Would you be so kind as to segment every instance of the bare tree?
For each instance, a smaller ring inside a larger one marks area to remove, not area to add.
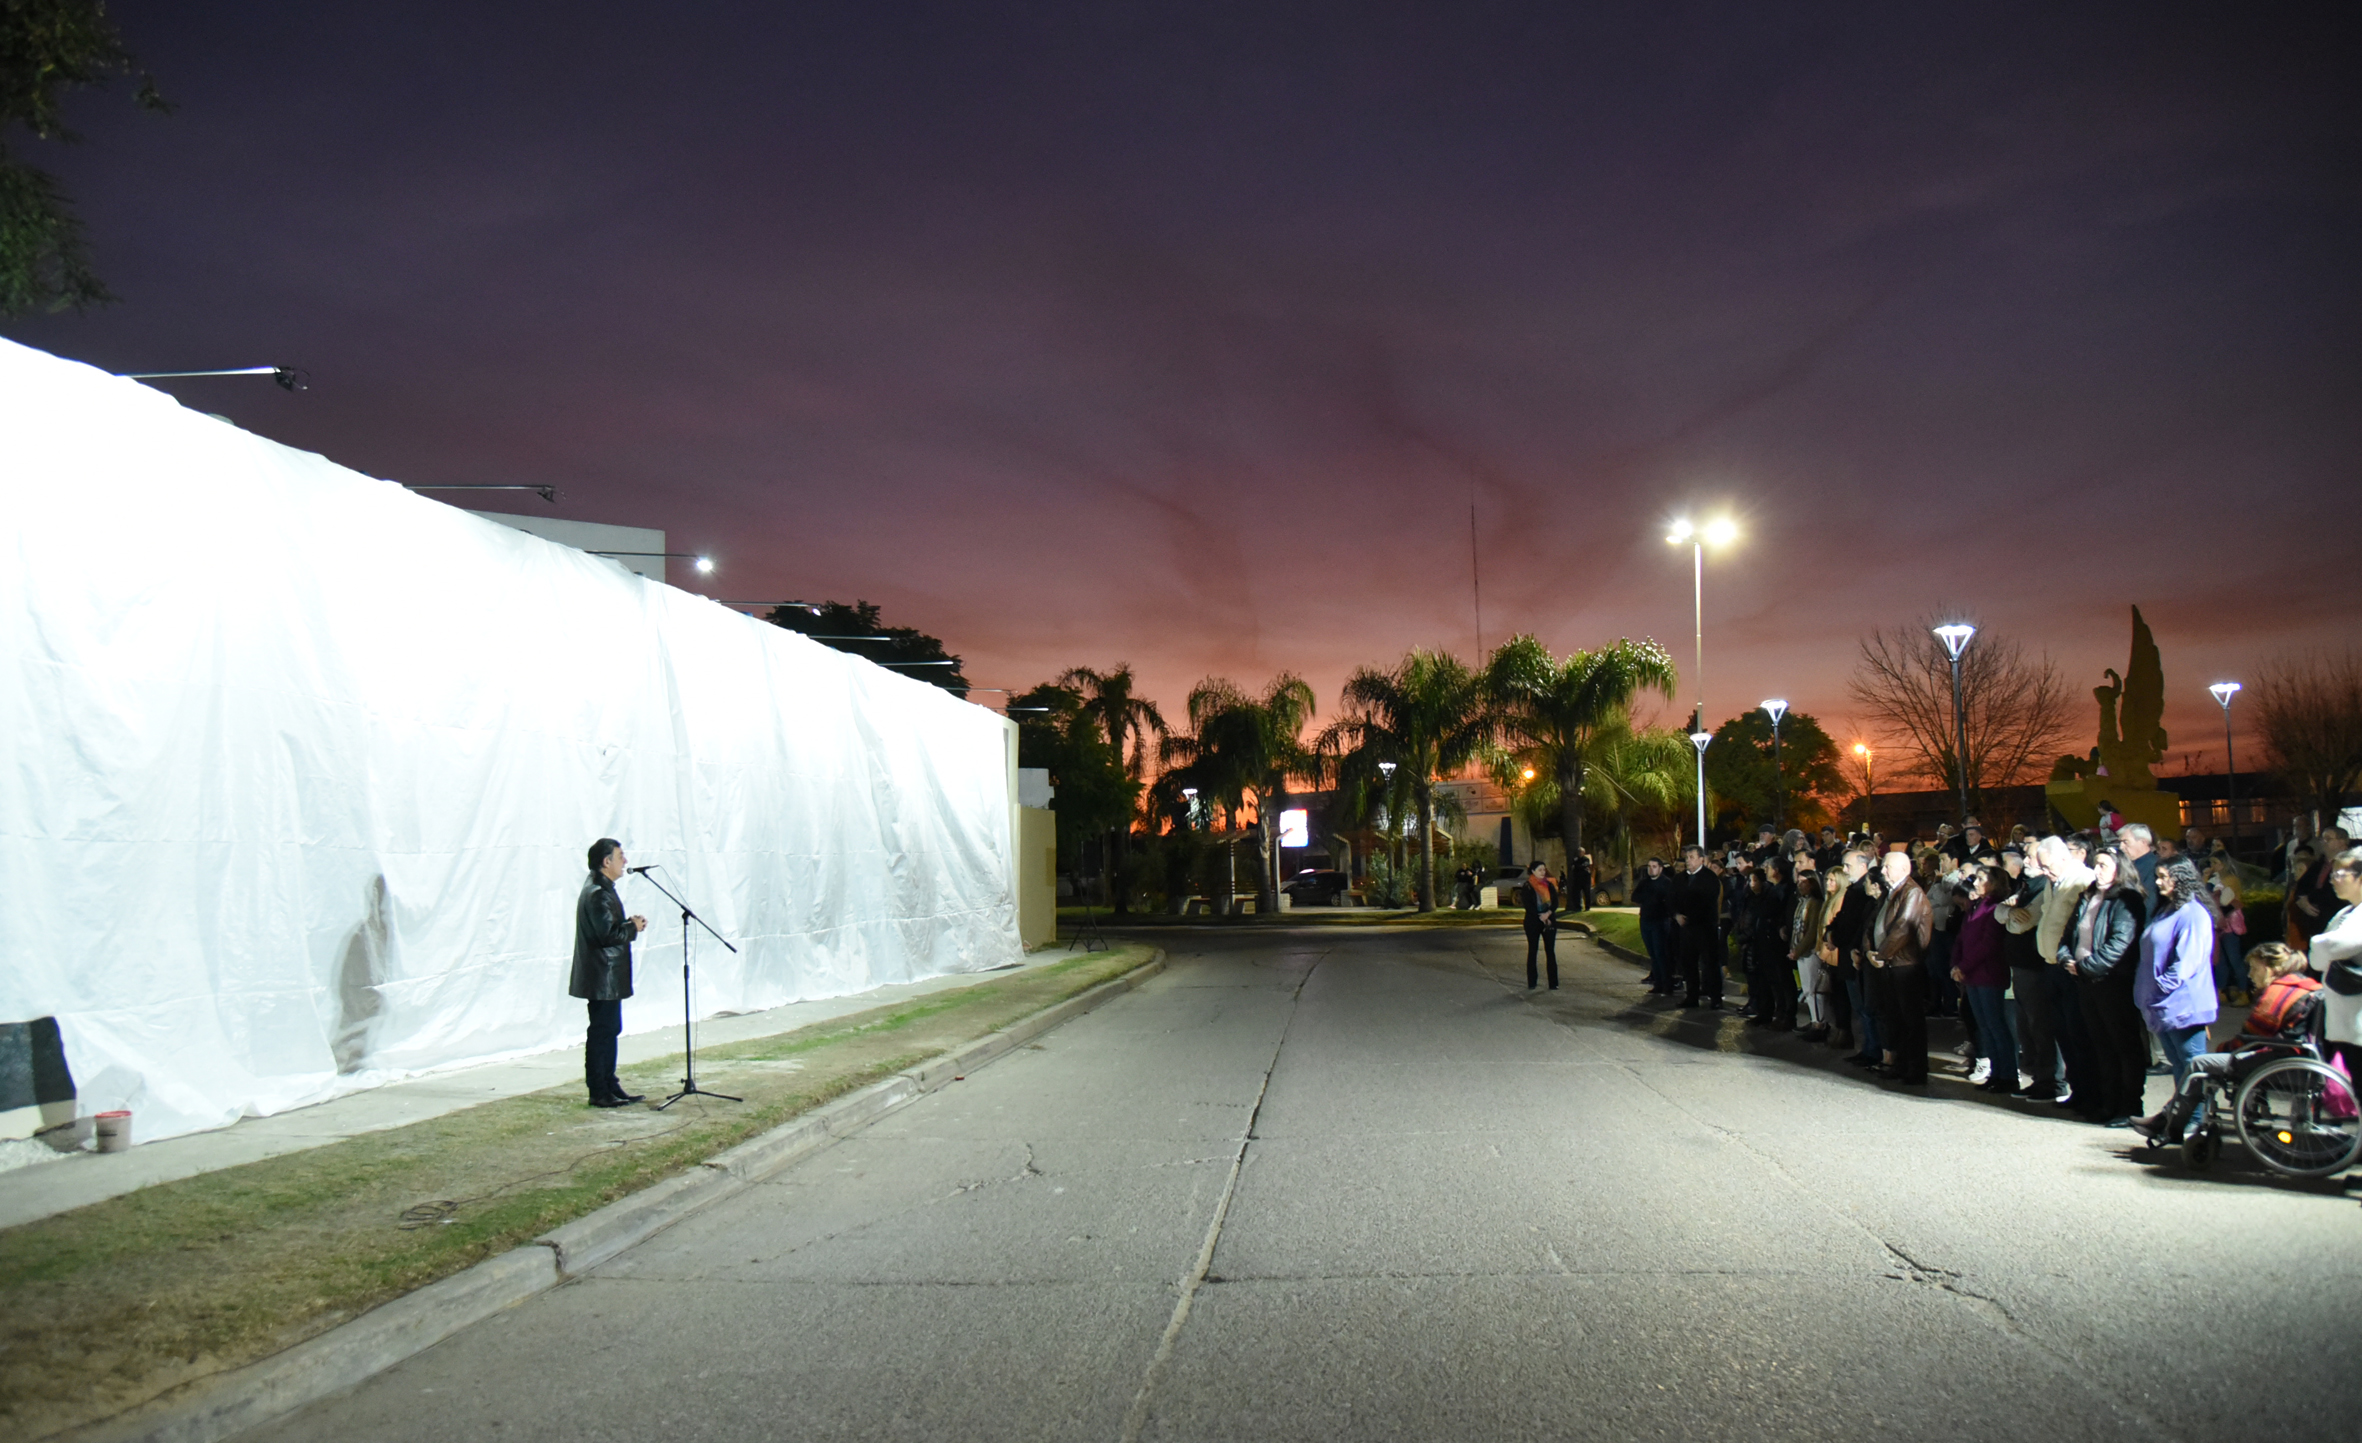
[[[2327,818],[2335,818],[2362,773],[2362,659],[2350,648],[2342,655],[2315,652],[2282,657],[2261,670],[2253,690],[2253,711],[2269,757],[2283,779]]]
[[[1974,793],[2044,775],[2054,759],[2073,740],[2072,697],[2063,676],[2047,656],[2031,660],[2017,640],[1980,630],[1962,657],[1962,701],[1967,733],[1967,787]],[[1864,639],[1849,690],[1880,742],[1880,778],[1917,776],[1944,788],[1957,784],[1951,662],[1929,619],[1891,632],[1881,628]]]

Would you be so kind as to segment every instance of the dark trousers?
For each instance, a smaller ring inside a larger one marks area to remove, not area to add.
[[[1866,965],[1856,970],[1862,984],[1858,1010],[1863,1014],[1863,1055],[1868,1056],[1891,1050],[1893,1045],[1893,1018],[1894,998],[1891,969]]]
[[[2108,1118],[2139,1116],[2143,1111],[2148,1059],[2147,1032],[2133,1001],[2129,966],[2120,964],[2114,975],[2101,980],[2078,979],[2080,1009],[2093,1056],[2093,1085],[2097,1088],[2091,1109]]]
[[[2078,1112],[2093,1117],[2106,1116],[2097,1111],[2105,1085],[2099,1076],[2092,1040],[2082,1013],[2077,981],[2060,966],[2043,968],[2045,982],[2051,997],[2053,1030],[2061,1053],[2065,1076]]]
[[[1855,969],[1850,966],[1825,966],[1824,974],[1828,979],[1829,989],[1826,995],[1827,1016],[1833,1030],[1840,1033],[1851,1033],[1854,1028],[1855,1007],[1854,1000],[1859,985],[1855,978]]]
[[[2038,1094],[2055,1093],[2059,1075],[2056,1035],[2054,1029],[2052,999],[2043,967],[2011,966],[2012,991],[2017,1002],[2021,1069],[2032,1076],[2032,1090]]]
[[[1719,942],[1711,923],[1678,925],[1672,929],[1678,959],[1679,975],[1687,1000],[1696,1001],[1703,997],[1718,1002],[1722,999],[1724,979]]]
[[[1640,921],[1639,929],[1650,964],[1648,979],[1651,990],[1670,991],[1673,985],[1673,970],[1670,941],[1666,934],[1671,930],[1669,922],[1654,919]]]
[[[1773,948],[1761,948],[1766,958],[1760,965],[1763,993],[1758,1012],[1769,1022],[1783,1028],[1793,1028],[1797,1023],[1799,1008],[1797,972],[1794,962]]]
[[[1980,1052],[1990,1063],[1990,1082],[1997,1088],[2015,1089],[2018,1063],[2015,1039],[2008,1025],[2004,989],[1999,986],[1971,986],[1965,988]]]
[[[1953,1016],[1960,1013],[1960,993],[1950,974],[1954,933],[1937,932],[1932,935],[1929,948],[1923,959],[1923,966],[1928,978],[1932,1015]]]
[[[1557,988],[1560,982],[1555,947],[1557,926],[1555,918],[1545,922],[1530,914],[1525,921],[1527,944],[1526,966],[1529,988],[1537,986],[1539,979],[1537,973],[1537,950],[1546,955],[1548,983],[1551,988]]]
[[[1928,1052],[1927,1013],[1929,983],[1925,970],[1914,962],[1875,970],[1884,978],[1889,1011],[1882,1029],[1882,1046],[1895,1054],[1896,1079],[1907,1082],[1925,1082],[1927,1075]]]
[[[585,1048],[585,1081],[591,1099],[596,1100],[625,1095],[616,1075],[618,1040],[621,1030],[621,999],[611,1000],[589,1000]]]

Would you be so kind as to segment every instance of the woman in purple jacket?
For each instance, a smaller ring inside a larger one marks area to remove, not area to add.
[[[1951,977],[1963,987],[1974,1023],[1976,1040],[1989,1064],[1989,1079],[1980,1085],[1982,1090],[2008,1096],[2019,1092],[2016,1045],[2003,999],[2011,978],[2003,948],[2004,928],[1996,914],[1997,902],[2011,890],[2014,883],[1998,865],[1984,872],[1979,880],[1979,894],[1961,924],[1952,952]]]
[[[2211,913],[2199,898],[2202,885],[2192,862],[2178,856],[2157,869],[2158,909],[2140,939],[2140,965],[2134,976],[2134,1000],[2148,1026],[2158,1036],[2178,1089],[2192,1058],[2207,1050],[2207,1026],[2217,1018],[2218,1004],[2211,968],[2214,940]]]

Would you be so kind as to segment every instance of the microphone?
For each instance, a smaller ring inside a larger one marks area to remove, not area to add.
[[[644,874],[651,871],[661,869],[657,864],[648,864],[650,865],[631,867],[627,868],[627,872],[634,874]]]

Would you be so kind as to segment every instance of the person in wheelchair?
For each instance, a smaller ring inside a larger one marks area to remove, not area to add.
[[[2320,983],[2307,973],[2307,955],[2279,943],[2265,943],[2248,952],[2246,961],[2257,998],[2241,1032],[2223,1051],[2212,1051],[2194,1058],[2180,1087],[2162,1112],[2132,1121],[2133,1130],[2154,1142],[2179,1143],[2211,1087],[2227,1084],[2235,1087],[2249,1073],[2273,1059],[2316,1050],[2322,1013]]]

